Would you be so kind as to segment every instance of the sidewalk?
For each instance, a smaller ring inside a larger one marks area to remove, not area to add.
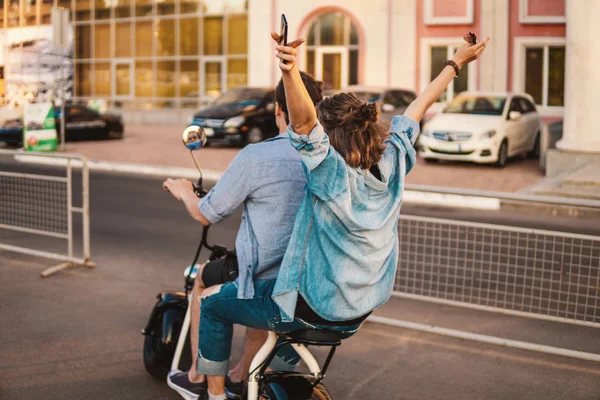
[[[194,164],[186,149],[181,143],[181,135],[186,125],[177,126],[141,125],[127,125],[124,140],[67,143],[67,152],[81,154],[94,161],[102,161],[121,162],[183,168],[193,168]],[[517,192],[540,181],[544,176],[536,160],[517,158],[501,169],[492,166],[463,163],[447,162],[435,164],[427,164],[421,160],[407,177],[406,183],[467,189],[509,192]],[[196,153],[201,168],[209,170],[224,171],[240,149],[239,148],[217,147],[210,147]]]

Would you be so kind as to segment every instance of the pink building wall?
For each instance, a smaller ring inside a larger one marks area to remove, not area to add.
[[[453,17],[466,15],[467,11],[467,0],[445,0],[447,1],[433,0],[433,15],[436,17],[454,16]]]
[[[565,0],[528,0],[528,15],[545,16],[565,16]]]

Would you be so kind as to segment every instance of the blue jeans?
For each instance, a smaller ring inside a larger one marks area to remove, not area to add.
[[[311,325],[297,318],[290,322],[282,322],[279,307],[271,298],[275,280],[258,280],[254,282],[255,290],[253,299],[237,299],[237,286],[233,283],[228,283],[222,286],[219,292],[205,298],[201,299],[201,314],[200,321],[197,372],[205,375],[226,376],[229,369],[233,331],[233,324],[238,324],[257,329],[268,330],[284,333],[302,329],[327,329],[339,332],[343,339],[350,337],[358,330],[361,324],[347,326]],[[293,367],[300,359],[289,345],[280,350],[271,367],[275,369],[283,369],[285,365]]]

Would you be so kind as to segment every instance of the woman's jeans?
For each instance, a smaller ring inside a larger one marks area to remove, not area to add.
[[[350,337],[358,330],[361,324],[347,326],[311,325],[297,318],[291,322],[282,322],[279,307],[271,298],[275,280],[258,280],[254,282],[255,292],[253,299],[237,299],[238,288],[234,283],[228,283],[222,286],[219,292],[201,299],[201,316],[200,321],[197,372],[203,374],[221,376],[228,374],[234,323],[257,329],[268,330],[284,333],[304,329],[326,329],[339,332],[343,339]],[[279,370],[292,369],[300,359],[291,346],[285,346],[278,353],[274,361],[269,365],[274,369]]]

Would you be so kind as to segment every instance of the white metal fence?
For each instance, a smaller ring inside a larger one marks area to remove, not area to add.
[[[42,272],[44,277],[67,267],[82,265],[91,267],[96,266],[90,259],[89,212],[89,173],[87,161],[83,156],[59,155],[47,153],[25,153],[18,151],[0,150],[0,231],[14,232],[11,236],[4,235],[5,240],[0,240],[0,249],[48,258],[64,262]],[[38,249],[36,238],[42,237],[58,239],[62,241],[62,245],[53,247],[49,250]],[[81,235],[77,236],[74,227],[74,217],[77,213],[81,216]],[[54,167],[41,167],[26,163],[33,157],[43,164],[52,164]],[[76,236],[81,242],[81,251],[76,255]],[[81,175],[80,186],[75,184],[75,175]],[[78,193],[74,193],[74,186],[80,187]]]

